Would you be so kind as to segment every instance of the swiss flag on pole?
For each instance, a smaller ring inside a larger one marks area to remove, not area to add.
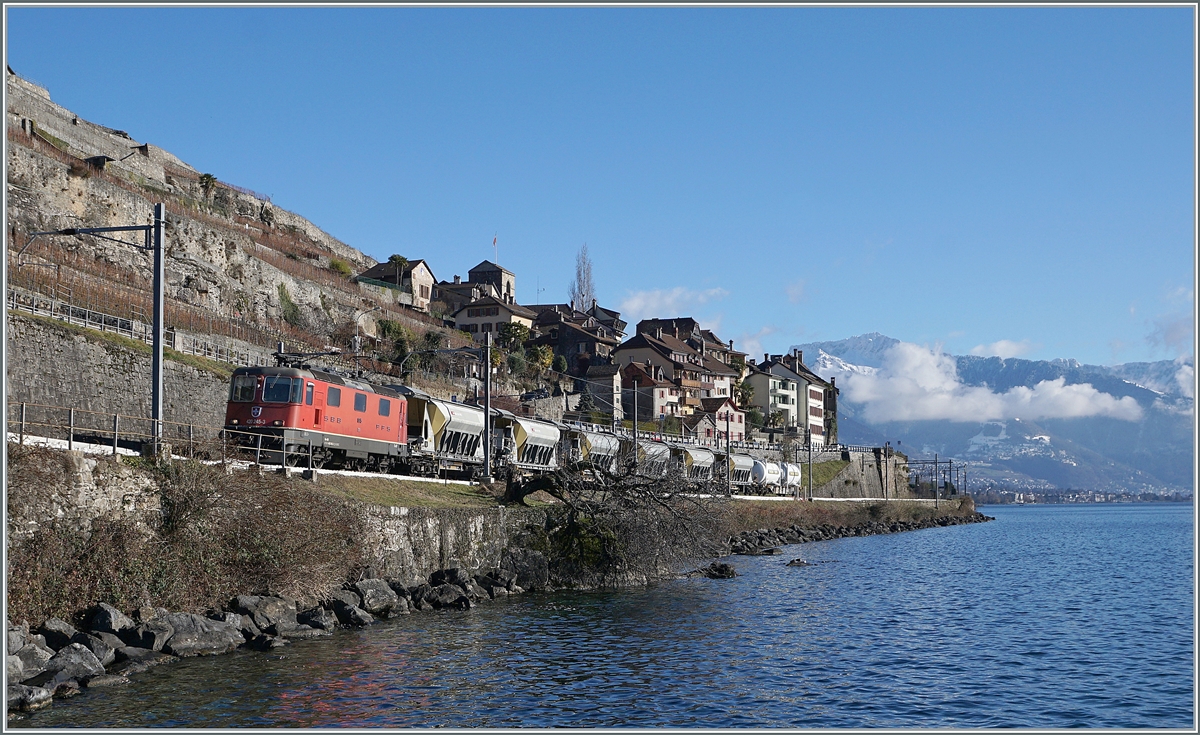
[[[495,246],[497,243],[498,236],[493,238],[493,245]]]

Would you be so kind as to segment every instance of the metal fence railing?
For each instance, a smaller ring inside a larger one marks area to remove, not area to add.
[[[98,445],[111,448],[111,454],[117,454],[120,448],[140,453],[144,445],[154,440],[152,418],[33,403],[15,403],[9,405],[8,425],[10,434],[15,434],[19,443],[24,444],[27,436],[66,441],[68,449],[74,449],[77,443]],[[187,456],[194,457],[200,452],[211,455],[216,443],[223,443],[222,428],[200,424],[170,421],[162,421],[162,441]]]
[[[8,308],[15,311],[54,318],[75,325],[110,332],[149,344],[153,342],[152,325],[138,320],[121,317],[74,305],[66,301],[33,293],[10,290],[8,296]],[[212,342],[193,335],[181,334],[171,328],[164,332],[164,344],[178,352],[199,356],[235,365],[248,365],[252,366],[273,365],[275,361],[271,353],[247,347],[239,347]]]

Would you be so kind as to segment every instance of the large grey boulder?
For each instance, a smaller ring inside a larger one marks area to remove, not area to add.
[[[475,584],[485,590],[494,597],[494,590],[498,588],[503,589],[507,592],[509,586],[515,582],[515,576],[511,572],[504,570],[494,569],[485,574],[477,575],[474,579]]]
[[[104,667],[92,652],[84,645],[77,643],[71,643],[60,650],[47,662],[45,671],[22,682],[31,686],[40,686],[52,691],[56,690],[59,686],[69,681],[83,682],[92,677],[106,673]]]
[[[57,652],[70,644],[73,638],[78,632],[74,627],[58,618],[49,618],[38,628],[38,633],[44,637],[48,646]]]
[[[7,627],[7,651],[14,652],[23,647],[28,641],[28,624],[14,625],[10,623]]]
[[[330,596],[330,602],[335,603],[339,602],[347,606],[352,606],[361,607],[363,598],[354,591],[346,589],[342,589],[334,592]],[[337,610],[336,604],[332,604],[331,609]]]
[[[728,579],[736,576],[736,569],[731,565],[724,562],[715,561],[698,571],[706,577],[712,579]]]
[[[445,583],[432,588],[426,595],[424,599],[438,609],[469,609],[472,604],[465,591],[456,585]]]
[[[473,602],[485,601],[491,599],[491,597],[488,591],[476,583],[472,578],[459,585],[465,591],[469,599]]]
[[[133,628],[123,630],[119,635],[122,641],[129,645],[156,651],[162,650],[164,644],[174,633],[174,628],[165,618],[156,617]]]
[[[52,703],[52,692],[42,687],[30,686],[19,684],[9,684],[6,691],[7,711],[31,712],[47,707]]]
[[[262,651],[268,651],[288,645],[290,643],[285,637],[262,634],[247,642],[247,647],[253,650]]]
[[[127,644],[115,634],[102,632],[95,632],[91,634],[96,638],[103,642],[115,651],[118,648],[124,647]]]
[[[116,686],[129,684],[130,680],[126,677],[122,675],[105,674],[91,678],[84,684],[89,688],[95,688]]]
[[[283,631],[279,636],[289,641],[294,640],[302,640],[331,635],[330,631],[320,628],[313,627],[306,625],[299,625],[293,628]]]
[[[20,681],[24,679],[24,665],[20,658],[12,654],[6,655],[6,675],[8,681]]]
[[[360,607],[364,610],[374,615],[386,615],[399,604],[399,597],[392,589],[384,579],[365,579],[354,584],[355,590],[362,600]]]
[[[129,676],[140,673],[159,665],[179,660],[178,657],[149,649],[129,646],[115,650],[117,662],[109,670],[110,674]]]
[[[297,623],[295,600],[274,596],[240,595],[231,600],[229,607],[231,611],[247,615],[259,630],[275,635],[284,630],[296,627]]]
[[[387,583],[392,590],[396,593],[399,598],[411,600],[411,594],[408,587],[401,580],[395,579],[386,579]]]
[[[102,632],[118,636],[123,630],[134,628],[137,624],[129,617],[114,607],[105,603],[100,603],[92,608],[88,617],[87,628],[94,633]]]
[[[79,631],[72,639],[72,643],[79,643],[85,646],[93,653],[103,666],[106,666],[113,662],[115,658],[114,647],[109,645],[97,637]]]
[[[336,614],[331,610],[321,607],[316,607],[298,614],[297,618],[299,623],[308,627],[317,628],[328,631],[334,630],[338,625],[338,620]]]
[[[169,613],[164,619],[175,630],[162,647],[162,652],[181,657],[222,654],[231,651],[246,641],[238,627],[223,621],[215,621],[190,613]]]
[[[340,623],[347,626],[354,627],[361,627],[375,623],[374,617],[356,605],[351,605],[339,600],[334,600],[334,611]]]
[[[262,631],[253,621],[249,615],[233,612],[211,612],[206,616],[210,619],[230,624],[238,628],[245,640],[249,641],[261,635]]]
[[[45,671],[47,662],[53,657],[54,653],[31,642],[19,649],[12,655],[21,662],[22,676],[20,680],[28,679]]]
[[[518,548],[505,549],[502,555],[500,569],[510,571],[515,577],[515,583],[509,586],[510,592],[516,585],[528,590],[546,589],[549,582],[549,572],[548,563],[544,555],[540,552],[535,550]]]
[[[432,589],[431,585],[424,583],[408,589],[411,608],[418,611],[424,611],[433,610],[434,606],[426,600],[426,597]]]

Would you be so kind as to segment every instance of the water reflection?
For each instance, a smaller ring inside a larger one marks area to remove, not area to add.
[[[1169,509],[1125,506],[1123,512],[1066,507],[992,511],[997,523],[793,546],[784,557],[737,557],[738,577],[731,580],[688,579],[632,592],[527,596],[462,612],[418,614],[265,653],[182,661],[142,677],[126,689],[90,692],[13,724],[17,726],[558,727],[1188,727],[1191,723],[1192,593],[1190,506]],[[815,563],[805,567],[784,566],[796,557]]]

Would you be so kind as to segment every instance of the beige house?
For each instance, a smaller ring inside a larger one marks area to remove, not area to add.
[[[420,259],[410,262],[404,267],[388,262],[379,263],[359,275],[357,279],[360,283],[396,287],[404,294],[411,295],[411,307],[428,313],[434,287],[437,281],[426,261]],[[401,303],[408,301],[400,298]]]
[[[762,363],[750,362],[750,374],[746,379],[754,388],[752,403],[761,409],[765,420],[774,412],[782,413],[782,426],[807,434],[814,445],[836,444],[836,386],[818,376],[804,364],[802,351],[782,355],[765,355]]]
[[[457,329],[470,333],[476,342],[484,342],[486,334],[492,334],[494,342],[497,333],[504,324],[517,323],[531,329],[536,315],[533,311],[519,305],[502,301],[493,297],[485,297],[462,307],[452,315]]]

